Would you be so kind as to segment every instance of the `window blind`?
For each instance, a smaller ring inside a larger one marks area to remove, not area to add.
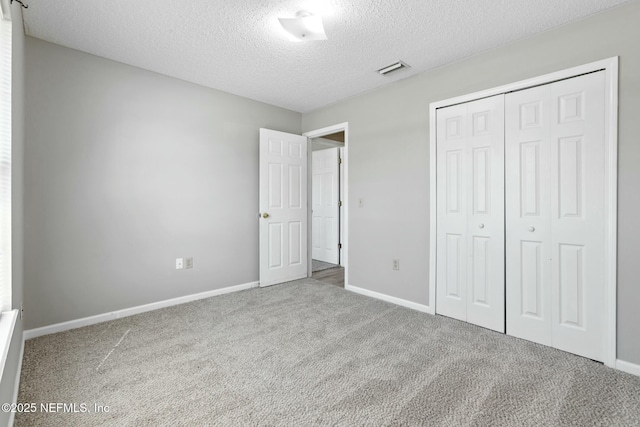
[[[11,310],[11,290],[12,286],[11,267],[11,168],[12,122],[11,117],[12,55],[12,44],[11,21],[0,18],[0,312]]]

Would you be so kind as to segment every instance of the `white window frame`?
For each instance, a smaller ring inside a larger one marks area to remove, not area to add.
[[[12,192],[11,187],[12,105],[11,89],[12,85],[12,27],[10,10],[11,6],[10,0],[0,0],[0,376],[3,375],[8,353],[18,316],[18,310],[11,310],[12,272],[12,259],[11,255],[12,245],[11,233],[12,225],[11,214],[12,210],[11,199]],[[13,422],[13,414],[11,414],[10,426]]]
[[[11,309],[12,287],[12,206],[11,202],[12,192],[11,174],[12,122],[12,26],[10,16],[10,0],[1,0],[0,33],[0,312],[6,312]]]

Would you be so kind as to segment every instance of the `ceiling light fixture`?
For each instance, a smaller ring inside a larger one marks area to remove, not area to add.
[[[316,16],[307,11],[298,11],[295,18],[278,18],[283,28],[299,41],[323,40],[327,39],[323,26],[322,19],[320,16]]]

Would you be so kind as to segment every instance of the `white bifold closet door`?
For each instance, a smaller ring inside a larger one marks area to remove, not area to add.
[[[505,331],[504,238],[504,94],[493,97],[444,108],[437,110],[437,238],[436,313],[472,323],[501,332]]]
[[[596,360],[602,360],[603,353],[602,324],[604,313],[605,232],[604,211],[605,202],[604,99],[604,71],[590,74],[507,94],[505,107],[506,211],[506,260],[507,334],[551,346]]]

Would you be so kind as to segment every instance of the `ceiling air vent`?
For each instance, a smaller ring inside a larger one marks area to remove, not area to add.
[[[390,73],[396,71],[407,68],[409,68],[409,65],[401,61],[397,61],[397,62],[379,69],[378,71],[380,75],[385,75]]]

